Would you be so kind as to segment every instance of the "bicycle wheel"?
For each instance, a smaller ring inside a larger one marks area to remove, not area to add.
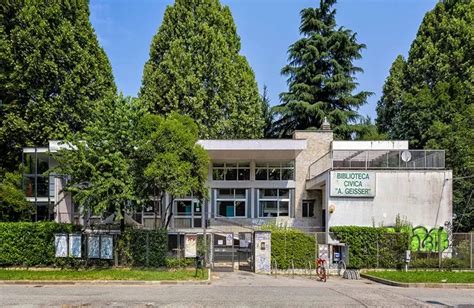
[[[338,274],[339,276],[343,275],[343,274],[346,269],[346,265],[344,261],[342,260],[341,259],[338,263]]]

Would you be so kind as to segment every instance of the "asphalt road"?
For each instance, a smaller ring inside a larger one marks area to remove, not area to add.
[[[411,289],[386,286],[365,280],[353,281],[332,277],[325,283],[305,278],[290,278],[280,277],[276,278],[243,272],[213,274],[212,285],[144,285],[140,286],[92,285],[55,286],[51,285],[38,286],[30,285],[0,285],[0,306],[49,306],[71,307],[90,306],[140,307],[155,306],[178,307],[301,307],[307,306],[330,307],[353,306],[371,307],[375,306],[379,307],[416,306],[420,307],[443,306],[474,307],[474,290],[446,289]]]

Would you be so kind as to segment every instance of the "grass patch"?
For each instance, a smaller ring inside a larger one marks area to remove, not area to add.
[[[157,270],[149,269],[144,270],[138,269],[102,269],[68,270],[27,270],[5,269],[0,269],[0,280],[133,280],[152,281],[175,280],[202,280],[207,279],[207,270],[202,271],[205,273],[198,272],[198,277],[195,277],[195,270],[185,269],[175,270],[155,269]]]
[[[367,274],[376,277],[385,279],[397,282],[410,283],[474,283],[474,272],[463,272],[441,271],[410,271],[406,272],[400,271],[370,271],[365,274]]]

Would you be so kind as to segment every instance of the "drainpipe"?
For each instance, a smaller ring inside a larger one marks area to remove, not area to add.
[[[329,243],[329,198],[331,185],[330,180],[330,173],[332,170],[331,171],[327,173],[326,178],[325,197],[324,195],[326,209],[325,214],[325,242],[328,243]]]
[[[441,269],[442,263],[442,246],[441,235],[443,230],[443,226],[440,226],[438,229],[438,249],[439,265],[439,269]]]

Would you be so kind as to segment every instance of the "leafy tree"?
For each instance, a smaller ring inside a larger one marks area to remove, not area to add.
[[[64,148],[53,156],[58,162],[59,166],[52,171],[56,173],[67,175],[68,181],[66,189],[72,193],[75,202],[83,208],[85,213],[96,214],[115,213],[117,217],[123,218],[125,212],[129,210],[133,200],[137,200],[133,185],[134,181],[132,174],[132,164],[138,142],[137,124],[145,112],[136,101],[128,98],[119,97],[112,100],[108,100],[102,103],[100,108],[89,125],[85,127],[83,132],[70,135],[64,142]]]
[[[331,124],[337,137],[347,139],[359,127],[350,125],[360,118],[357,112],[358,107],[365,103],[367,98],[372,93],[364,91],[353,94],[357,86],[354,74],[363,71],[360,67],[353,65],[353,61],[361,58],[361,51],[366,45],[357,43],[356,34],[343,27],[337,27],[335,17],[336,11],[332,7],[337,0],[321,0],[319,8],[306,8],[301,11],[301,19],[300,32],[303,37],[289,47],[289,64],[282,68],[282,74],[288,77],[289,91],[280,94],[282,103],[275,108],[277,119],[274,124],[275,133],[280,136],[290,136],[294,130],[302,130],[312,127],[320,127],[326,117]]]
[[[253,138],[261,136],[263,124],[260,98],[254,74],[245,57],[239,54],[240,48],[240,40],[229,8],[220,4],[218,0],[176,0],[174,4],[166,9],[163,21],[151,44],[150,57],[144,68],[142,87],[139,96],[150,111],[157,114],[167,114],[173,111],[190,116],[198,124],[200,138]]]
[[[30,220],[33,214],[33,209],[30,203],[26,200],[26,196],[21,188],[21,184],[22,176],[20,172],[2,172],[0,179],[0,221],[9,221]]]
[[[378,116],[376,122],[378,130],[385,133],[389,133],[389,137],[395,138],[397,132],[403,128],[399,125],[401,121],[399,112],[401,107],[403,91],[402,87],[403,79],[403,74],[405,66],[405,60],[400,54],[393,63],[390,69],[389,75],[385,82],[383,89],[382,96],[378,102],[376,110]]]
[[[20,1],[1,1],[0,6],[0,157],[0,167],[14,171],[20,162],[22,146],[45,145],[49,139],[62,139],[70,132],[76,132],[83,129],[99,101],[116,91],[109,62],[103,50],[99,45],[93,29],[89,21],[88,0],[42,1],[22,0]]]
[[[192,194],[199,199],[206,199],[207,191],[205,184],[208,172],[208,154],[201,146],[197,144],[199,131],[197,126],[190,117],[173,112],[165,118],[157,115],[145,115],[140,122],[139,129],[143,136],[137,150],[137,158],[135,162],[136,183],[139,193],[143,199],[153,196],[159,200],[163,200],[166,193],[170,196],[170,200],[163,212],[163,225],[167,228],[173,215],[173,201],[175,197],[184,197]]]
[[[124,227],[124,214],[137,209],[142,202],[154,196],[162,200],[166,191],[172,198],[193,194],[200,198],[205,198],[206,192],[205,185],[208,167],[207,153],[196,143],[198,139],[198,128],[188,116],[172,113],[166,117],[149,114],[137,99],[119,97],[102,103],[92,122],[81,132],[70,136],[64,143],[63,148],[55,156],[59,165],[53,172],[68,176],[67,190],[73,193],[74,201],[85,210],[94,214],[115,213],[117,218],[121,218],[122,227]],[[166,227],[172,215],[172,207],[168,205],[169,218],[166,222]]]
[[[357,140],[366,140],[370,141],[377,140],[387,140],[388,136],[384,133],[380,133],[376,125],[373,124],[371,119],[367,116],[368,117],[363,118],[356,124],[357,128],[357,129],[352,136],[352,139]]]
[[[393,66],[384,88],[384,97],[379,104],[378,113],[379,117],[378,122],[380,128],[387,131],[390,137],[409,140],[414,148],[446,148],[446,163],[448,168],[452,168],[454,173],[454,212],[457,217],[454,222],[457,230],[471,230],[474,225],[474,209],[472,196],[474,191],[474,109],[473,101],[474,85],[474,27],[474,2],[461,0],[457,1],[447,0],[438,3],[433,10],[426,14],[411,47],[405,66],[398,60],[397,69]],[[395,117],[386,116],[393,113]]]

